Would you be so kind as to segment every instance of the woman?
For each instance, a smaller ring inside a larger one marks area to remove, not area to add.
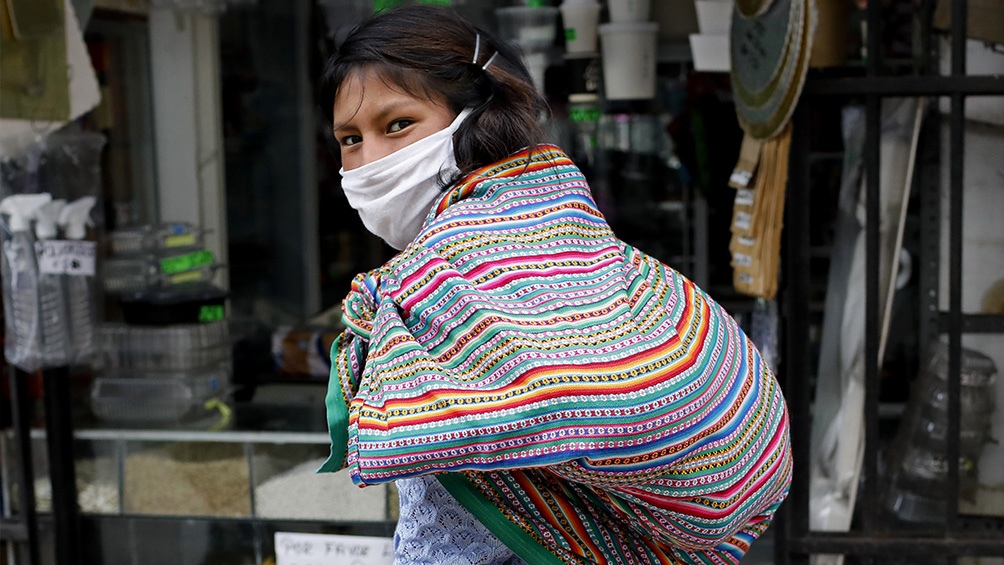
[[[346,332],[334,343],[327,404],[332,453],[322,472],[346,468],[359,486],[397,481],[402,513],[395,534],[395,563],[736,563],[764,530],[787,493],[791,472],[787,411],[777,383],[753,345],[724,310],[680,274],[616,238],[592,200],[586,178],[558,148],[544,143],[538,120],[545,108],[516,52],[448,10],[417,6],[380,13],[351,33],[328,64],[322,94],[342,156],[343,190],[368,229],[401,251],[383,266],[356,278],[343,305]]]

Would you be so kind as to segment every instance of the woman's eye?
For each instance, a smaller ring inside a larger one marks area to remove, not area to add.
[[[343,137],[340,141],[341,146],[349,146],[353,145],[362,141],[361,136],[355,135],[349,135]]]
[[[398,132],[406,128],[411,125],[414,121],[407,119],[403,119],[399,120],[396,120],[390,123],[388,127],[388,133]]]

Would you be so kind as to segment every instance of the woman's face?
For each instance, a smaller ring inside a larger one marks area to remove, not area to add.
[[[334,101],[333,118],[333,134],[339,145],[343,168],[350,170],[377,160],[449,126],[456,116],[443,102],[414,97],[387,85],[381,77],[375,73],[366,71],[349,76],[339,87]]]

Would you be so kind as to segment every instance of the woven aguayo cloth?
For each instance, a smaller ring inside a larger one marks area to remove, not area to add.
[[[433,472],[444,486],[527,563],[736,563],[768,524],[790,485],[791,465],[787,413],[777,382],[750,341],[721,307],[677,272],[617,239],[595,206],[584,176],[559,149],[545,144],[475,172],[447,192],[416,240],[382,267],[357,277],[343,306],[347,331],[334,343],[327,405],[332,454],[321,470],[334,471],[346,466],[357,485],[375,484]]]

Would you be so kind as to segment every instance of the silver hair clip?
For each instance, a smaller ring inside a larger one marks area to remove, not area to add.
[[[496,51],[489,59],[482,68],[483,70],[487,70],[487,69],[498,55],[498,51]]]
[[[476,36],[476,41],[473,59],[471,63],[476,64],[479,55],[480,49],[480,36],[479,32]],[[498,55],[498,51],[496,51],[482,67],[482,70],[487,70],[487,69]]]

